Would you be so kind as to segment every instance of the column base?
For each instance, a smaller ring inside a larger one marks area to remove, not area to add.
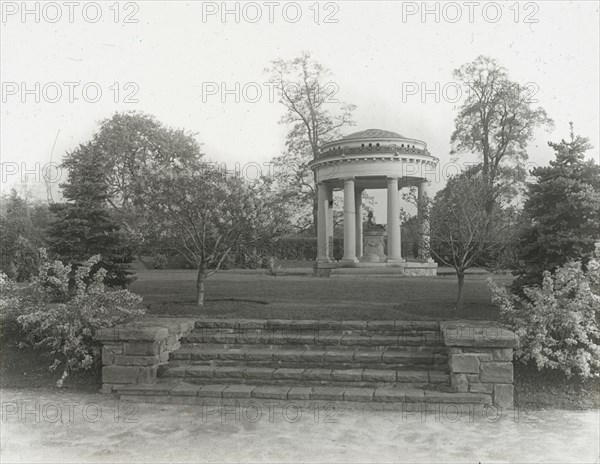
[[[357,258],[344,258],[340,261],[340,265],[343,267],[355,267],[355,265],[359,262]]]
[[[389,258],[389,256],[386,260],[386,263],[389,265],[401,265],[406,263],[405,259],[399,258]]]

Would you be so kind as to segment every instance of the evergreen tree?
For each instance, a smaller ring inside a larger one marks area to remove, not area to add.
[[[109,189],[103,157],[93,155],[94,145],[89,143],[76,148],[81,160],[77,169],[71,169],[66,183],[61,185],[66,203],[54,204],[51,208],[56,218],[50,229],[51,249],[61,261],[75,265],[98,253],[103,259],[95,266],[107,269],[105,285],[125,287],[132,279],[126,265],[132,261],[132,255],[123,245],[119,224],[114,220],[108,206]]]
[[[514,290],[518,292],[525,286],[541,284],[544,269],[553,272],[571,260],[581,260],[584,266],[593,254],[595,244],[600,238],[600,166],[591,159],[586,161],[584,153],[591,148],[587,138],[574,135],[572,122],[569,142],[563,140],[559,143],[549,142],[549,146],[555,151],[556,160],[550,162],[550,166],[536,168],[531,172],[537,181],[528,185],[528,197],[524,206],[524,212],[529,224],[520,235],[520,269],[516,272],[518,276],[513,285]]]

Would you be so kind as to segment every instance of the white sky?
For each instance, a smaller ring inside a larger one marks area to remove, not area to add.
[[[197,132],[206,154],[233,169],[236,163],[264,163],[283,150],[286,127],[277,124],[283,110],[277,101],[270,101],[263,70],[274,58],[293,58],[306,49],[331,70],[341,100],[357,104],[356,125],[349,132],[370,128],[386,129],[426,141],[432,154],[449,163],[449,141],[456,112],[455,104],[429,96],[423,104],[419,94],[403,98],[402,85],[426,83],[430,89],[452,83],[452,70],[484,53],[497,59],[517,82],[532,82],[536,97],[557,124],[552,132],[539,131],[530,147],[530,160],[545,165],[554,155],[545,142],[568,136],[568,122],[574,120],[577,132],[590,138],[597,158],[599,142],[599,2],[591,1],[500,2],[502,17],[494,24],[495,6],[487,2],[473,2],[473,21],[469,21],[469,2],[429,3],[429,8],[441,11],[438,22],[433,13],[423,19],[419,13],[402,18],[412,8],[422,9],[422,2],[395,2],[357,1],[321,3],[301,2],[302,17],[296,24],[286,20],[282,12],[285,5],[288,19],[293,19],[294,6],[285,1],[274,7],[273,23],[269,23],[269,5],[264,2],[255,2],[262,11],[262,20],[250,24],[256,10],[248,5],[238,24],[232,14],[223,22],[219,14],[203,18],[203,8],[222,8],[221,2],[149,2],[120,3],[120,20],[115,23],[113,2],[101,2],[101,20],[91,23],[96,11],[85,2],[75,2],[73,20],[69,21],[69,5],[56,1],[63,17],[52,24],[58,9],[29,1],[28,8],[40,10],[39,23],[34,14],[21,17],[21,2],[3,2],[1,33],[1,62],[2,100],[0,145],[3,167],[3,191],[21,179],[21,170],[35,171],[35,163],[47,163],[58,132],[53,161],[91,136],[100,120],[111,116],[115,111],[134,110],[153,114],[164,124]],[[236,84],[260,83],[264,92],[259,102],[235,102],[232,94],[222,103],[219,95],[202,98],[203,83],[213,82],[233,89]],[[137,103],[123,103],[127,82],[137,85]],[[100,86],[102,95],[97,103],[82,99],[82,85],[91,83],[87,100],[94,99],[94,86]],[[35,94],[23,95],[23,83],[32,90],[38,82],[40,102],[34,102]],[[71,102],[65,82],[81,82]],[[63,96],[55,103],[46,100],[55,98],[53,82],[60,84]],[[133,11],[138,23],[124,23],[124,16]],[[338,23],[323,23],[324,17],[331,12]],[[121,89],[118,103],[113,102],[115,84]],[[459,6],[463,18],[451,23]],[[320,10],[319,25],[314,19],[314,10]],[[527,14],[538,23],[523,22]],[[29,184],[35,184],[34,175],[29,175]],[[45,98],[41,90],[45,85],[48,93]],[[9,175],[17,167],[19,172]]]

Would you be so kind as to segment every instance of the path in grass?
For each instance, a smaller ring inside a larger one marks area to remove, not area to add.
[[[317,278],[310,276],[286,276],[272,277],[260,272],[225,271],[215,274],[206,283],[206,305],[199,311],[194,304],[196,271],[138,271],[136,282],[131,285],[131,290],[143,296],[150,313],[166,315],[200,314],[221,317],[329,319],[359,320],[372,319],[402,319],[409,320],[438,319],[475,319],[498,320],[498,310],[491,302],[485,275],[468,275],[465,284],[465,308],[460,311],[455,311],[456,277],[448,276],[431,278],[390,276],[348,276],[329,278]],[[510,276],[494,276],[495,280],[506,283],[510,282]]]

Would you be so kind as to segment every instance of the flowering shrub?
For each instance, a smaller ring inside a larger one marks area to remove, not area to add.
[[[556,269],[555,274],[545,271],[542,286],[532,286],[523,288],[525,297],[519,297],[498,286],[489,279],[493,302],[499,305],[502,318],[520,338],[520,346],[515,355],[524,362],[534,361],[539,369],[546,368],[562,370],[568,377],[575,375],[585,378],[600,376],[600,242],[594,256],[587,264],[587,270],[583,269],[580,261],[572,261]]]
[[[113,326],[140,316],[144,314],[144,310],[137,307],[143,298],[126,290],[107,291],[103,283],[107,271],[102,268],[92,274],[92,267],[100,261],[100,256],[93,256],[77,268],[73,275],[70,265],[65,266],[59,261],[49,262],[43,249],[38,275],[26,284],[16,284],[4,275],[0,276],[0,316],[4,319],[16,319],[28,342],[36,347],[48,349],[49,354],[55,358],[50,369],[63,368],[63,374],[57,385],[61,387],[64,380],[72,371],[100,366],[101,346],[94,338],[94,334],[97,329]]]

